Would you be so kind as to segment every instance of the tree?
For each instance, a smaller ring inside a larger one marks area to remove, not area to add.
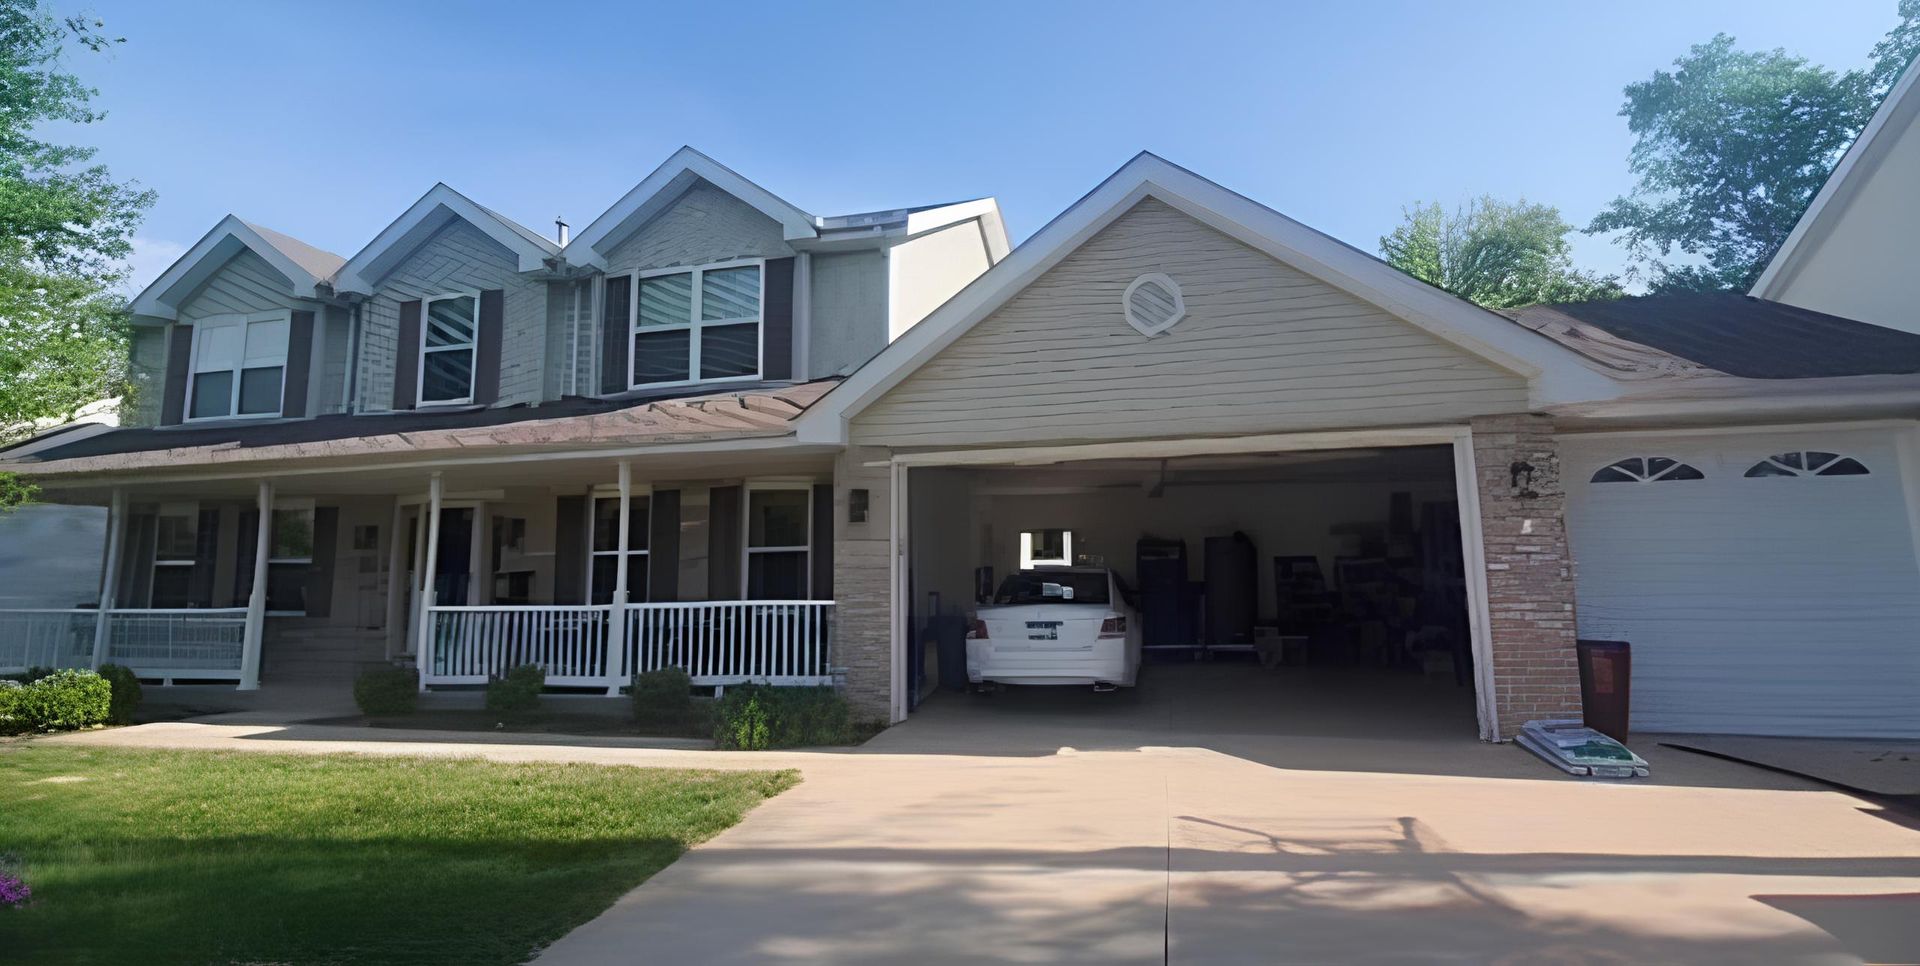
[[[1589,233],[1614,233],[1654,291],[1747,289],[1778,248],[1899,75],[1920,49],[1920,0],[1900,0],[1900,22],[1873,51],[1873,65],[1839,74],[1782,51],[1738,51],[1733,38],[1721,33],[1675,61],[1676,69],[1627,86],[1622,112],[1636,140],[1628,160],[1636,181],[1632,192],[1609,203],[1585,229]],[[1686,259],[1677,264],[1669,261],[1676,251]]]
[[[64,68],[69,47],[100,51],[124,41],[101,34],[101,23],[74,16],[58,21],[32,0],[0,0],[0,437],[29,430],[34,420],[66,417],[94,400],[125,393],[126,385],[126,316],[115,286],[123,279],[132,234],[154,196],[133,184],[114,181],[104,165],[91,164],[95,149],[43,141],[41,133],[56,124],[90,124],[103,118],[90,104],[96,93]]]
[[[1404,222],[1379,241],[1381,254],[1394,268],[1488,308],[1508,308],[1548,302],[1566,302],[1618,297],[1622,293],[1614,278],[1583,272],[1573,266],[1567,235],[1573,230],[1555,207],[1521,201],[1509,203],[1486,196],[1449,215],[1438,203],[1418,204],[1404,211]]]

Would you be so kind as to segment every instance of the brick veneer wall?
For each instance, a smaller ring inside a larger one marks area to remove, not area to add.
[[[1487,577],[1495,704],[1499,739],[1511,739],[1526,719],[1579,715],[1581,704],[1575,650],[1576,634],[1573,562],[1568,547],[1565,520],[1565,490],[1561,480],[1559,455],[1550,418],[1521,415],[1477,418],[1471,422]]]
[[[891,523],[890,470],[885,466],[865,466],[866,462],[887,458],[887,450],[851,447],[837,458],[835,470],[834,523],[834,595],[836,602],[832,661],[846,671],[844,692],[858,718],[884,720],[890,718],[891,666]],[[869,510],[865,523],[848,522],[848,492],[856,487],[869,492]]]

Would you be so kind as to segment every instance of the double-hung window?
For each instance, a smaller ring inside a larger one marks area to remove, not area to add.
[[[595,496],[593,505],[590,580],[591,604],[607,604],[613,601],[618,571],[622,564],[619,543],[619,496]],[[647,593],[648,568],[649,496],[635,493],[629,499],[628,547],[625,557],[628,601],[645,601]]]
[[[463,292],[429,298],[424,301],[419,379],[419,405],[469,404],[473,398],[475,361],[478,339],[478,292]]]
[[[291,314],[282,312],[219,316],[196,321],[194,329],[188,419],[276,416],[282,411],[282,398]]]
[[[314,539],[314,509],[311,503],[302,501],[277,505],[272,512],[272,530],[269,547],[267,611],[278,614],[299,615],[306,611],[306,583],[313,561]]]
[[[763,266],[762,261],[717,264],[695,268],[639,273],[636,278],[637,297],[633,299],[629,386],[640,387],[756,377],[760,374]]]
[[[801,484],[792,486],[754,486],[747,491],[747,527],[745,579],[745,598],[751,600],[808,600],[810,587],[809,556],[811,529],[811,486]]]
[[[161,504],[156,514],[154,549],[149,606],[156,608],[182,608],[192,606],[194,568],[199,552],[198,530],[200,511],[195,503]]]

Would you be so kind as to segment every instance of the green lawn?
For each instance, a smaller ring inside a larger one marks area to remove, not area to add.
[[[738,822],[750,808],[798,782],[793,772],[720,772],[402,758],[81,749],[30,741],[0,744],[0,846],[34,890],[31,906],[0,910],[0,962],[24,963],[515,963],[595,915],[692,845]]]

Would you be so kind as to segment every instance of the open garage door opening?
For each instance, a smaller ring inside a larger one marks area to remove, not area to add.
[[[910,709],[977,722],[1015,720],[1164,722],[1173,732],[1337,736],[1419,733],[1470,736],[1476,732],[1474,657],[1454,448],[1444,445],[1063,462],[1034,465],[914,467],[908,473],[905,685]]]

